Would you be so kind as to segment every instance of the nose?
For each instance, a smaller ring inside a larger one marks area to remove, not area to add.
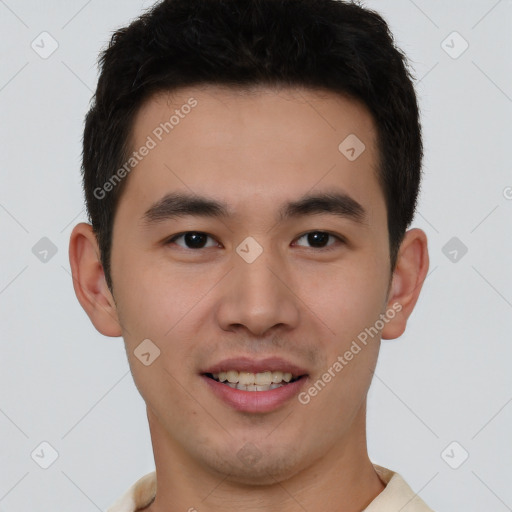
[[[298,326],[300,310],[300,300],[293,291],[293,285],[291,277],[277,260],[271,258],[268,251],[264,251],[254,262],[249,263],[235,253],[234,258],[234,268],[222,282],[220,302],[217,312],[217,319],[220,326],[223,330],[230,331],[244,327],[254,335],[260,337],[277,328],[288,330]]]

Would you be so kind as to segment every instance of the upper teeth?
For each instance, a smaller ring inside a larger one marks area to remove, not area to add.
[[[213,374],[214,378],[222,382],[228,381],[230,383],[239,383],[243,385],[267,385],[284,382],[290,382],[292,379],[292,373],[279,371],[268,371],[257,373],[246,372],[242,371],[231,370],[229,371],[224,371],[219,373]]]

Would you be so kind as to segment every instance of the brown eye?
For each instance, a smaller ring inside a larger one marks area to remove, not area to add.
[[[342,239],[339,237],[327,232],[317,231],[313,231],[300,236],[297,240],[305,239],[312,248],[316,248],[320,249],[329,248],[335,244],[336,240],[342,243]],[[335,240],[331,243],[328,243],[330,238]]]
[[[176,243],[177,245],[186,249],[202,249],[208,247],[213,247],[218,244],[214,243],[208,246],[206,245],[208,238],[214,239],[207,234],[200,232],[190,231],[188,232],[182,233],[174,236],[166,242],[167,244]],[[175,241],[182,239],[183,241],[182,243],[178,243]]]

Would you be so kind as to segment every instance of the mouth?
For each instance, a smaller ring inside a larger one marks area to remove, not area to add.
[[[244,357],[233,359],[228,359],[202,371],[200,375],[210,391],[225,404],[240,412],[265,413],[273,411],[283,406],[299,393],[306,384],[308,377],[306,370],[279,358],[268,358],[260,361],[256,361]]]
[[[276,371],[266,371],[255,373],[245,371],[231,370],[227,370],[216,373],[204,373],[205,376],[215,381],[226,385],[234,389],[243,391],[256,392],[268,391],[282,387],[294,382],[306,376],[307,375],[294,375],[290,372]]]

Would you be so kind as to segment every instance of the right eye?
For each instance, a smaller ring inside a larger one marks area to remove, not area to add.
[[[205,245],[208,238],[215,240],[211,236],[207,234],[202,232],[192,231],[188,231],[182,233],[176,234],[166,241],[165,246],[173,243],[185,249],[189,249],[196,250],[205,248],[218,246],[218,243],[209,246]],[[184,245],[176,242],[182,238]]]

